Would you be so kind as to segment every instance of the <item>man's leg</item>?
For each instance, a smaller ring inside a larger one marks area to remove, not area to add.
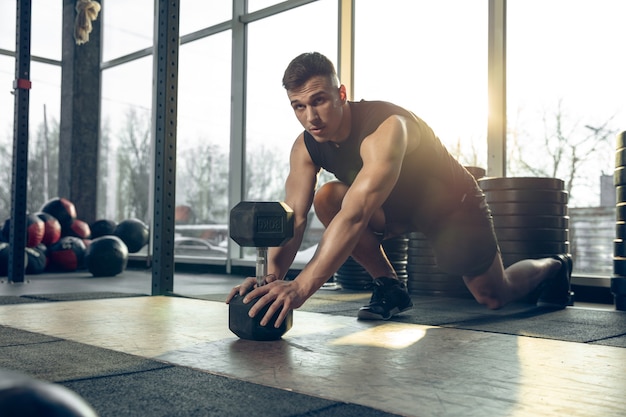
[[[361,308],[358,313],[358,319],[375,320],[388,320],[394,315],[412,308],[413,304],[404,283],[398,280],[396,273],[384,252],[381,243],[385,228],[385,218],[381,208],[373,216],[368,227],[361,236],[351,255],[373,278],[373,293],[369,304]],[[329,182],[319,189],[314,199],[314,205],[317,216],[324,225],[328,226],[339,210],[348,187],[340,182]]]
[[[379,277],[383,276],[397,278],[396,273],[384,252],[381,245],[382,238],[385,228],[383,210],[379,209],[372,218],[369,226],[361,236],[356,246],[351,254],[352,258],[365,268],[368,273],[374,277]],[[344,197],[349,187],[343,183],[336,181],[331,181],[320,188],[316,193],[314,200],[314,206],[317,217],[326,228],[339,211]]]
[[[505,271],[499,252],[496,257],[488,270],[483,274],[471,277],[465,276],[463,278],[468,288],[478,302],[485,305],[491,309],[497,309],[512,301],[519,300],[527,295],[544,283],[548,284],[552,281],[561,280],[555,284],[560,285],[565,297],[566,292],[563,281],[567,279],[567,287],[569,287],[569,275],[571,266],[566,265],[566,261],[555,258],[529,259],[518,262],[510,266]]]

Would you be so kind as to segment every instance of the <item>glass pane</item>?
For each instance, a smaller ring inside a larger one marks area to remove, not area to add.
[[[323,0],[249,24],[249,35],[247,105],[247,161],[248,167],[247,198],[273,200],[283,198],[283,188],[288,169],[288,157],[291,145],[297,136],[303,129],[294,115],[282,85],[282,78],[285,68],[294,57],[302,53],[315,50],[324,54],[334,61],[337,54],[337,11],[336,2],[331,0]],[[319,21],[334,29],[323,31],[301,32],[301,22],[306,20]],[[285,36],[284,33],[300,33],[297,37]]]
[[[231,20],[232,14],[232,0],[212,0],[208,2],[205,0],[183,0],[180,4],[180,35],[185,35],[216,24]]]
[[[228,31],[181,46],[179,58],[179,97],[178,118],[176,224],[175,254],[178,258],[209,257],[226,258],[228,211],[228,182],[230,127],[231,33]]]
[[[57,66],[31,62],[31,74],[32,88],[29,94],[29,111],[28,194],[27,210],[32,213],[37,212],[48,196],[54,196],[57,190],[56,183],[58,168],[57,158],[59,134],[61,67]],[[0,61],[0,84],[6,86],[5,94],[0,95],[0,112],[7,117],[2,117],[0,124],[0,181],[7,186],[0,187],[0,213],[9,214],[11,206],[11,189],[13,137],[14,96],[10,94],[14,78],[15,64],[14,58],[1,56]],[[48,163],[46,168],[44,161]]]
[[[624,129],[626,110],[622,92],[626,91],[626,80],[623,70],[626,64],[626,57],[623,53],[623,17],[626,12],[626,3],[620,0],[555,0],[548,2],[536,0],[510,0],[507,7],[507,63],[508,171],[511,176],[553,176],[563,179],[569,192],[570,238],[576,271],[609,275],[612,269],[613,240],[615,236],[615,189],[612,185],[612,176],[615,165],[615,139],[617,132]]]
[[[0,48],[12,51],[15,51],[16,41],[15,35],[16,27],[16,2],[12,1],[0,1]]]
[[[61,67],[59,66],[31,62],[31,72],[32,88],[30,92],[29,109],[29,131],[28,202],[27,206],[29,213],[37,212],[48,198],[57,197],[58,157],[61,93]]]
[[[151,163],[151,145],[152,57],[147,57],[103,71],[102,76],[102,123],[99,177],[98,216],[118,222],[133,217],[148,223],[149,215],[149,175]]]
[[[463,0],[430,1],[396,0],[386,2],[384,8],[377,0],[357,0],[355,7],[355,66],[354,99],[381,100],[393,102],[412,111],[430,125],[446,146],[463,164],[485,167],[487,158],[486,139],[487,117],[487,2],[470,2]]]
[[[284,2],[285,1],[275,0],[248,0],[248,11],[249,13],[257,11],[274,5],[280,3]]]
[[[302,52],[319,51],[335,62],[337,55],[337,3],[333,0],[322,0],[249,24],[248,78],[246,117],[247,164],[246,181],[247,198],[253,200],[282,200],[284,196],[284,183],[289,169],[289,152],[294,141],[303,129],[294,115],[282,84],[283,73],[291,60]],[[304,250],[317,243],[323,227],[319,222],[311,221],[301,249]],[[317,22],[316,26],[326,28],[323,30],[303,30],[302,21]],[[290,33],[298,36],[285,36]]]
[[[109,1],[102,8],[101,15],[103,26],[103,62],[138,51],[152,46],[153,42],[154,0],[134,0],[132,1]]]
[[[44,2],[33,2],[32,6],[31,47],[31,54],[35,56],[43,57],[57,60],[61,60],[62,54],[62,11],[63,1],[46,1]],[[15,16],[15,12],[13,12],[12,16]]]

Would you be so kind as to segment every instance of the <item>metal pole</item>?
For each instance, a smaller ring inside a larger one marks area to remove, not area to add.
[[[8,280],[14,282],[24,282],[25,266],[26,226],[27,200],[28,154],[29,114],[29,91],[31,87],[30,74],[30,46],[31,24],[31,1],[27,0],[17,1],[16,44],[16,59],[14,88],[14,133],[11,193],[12,197],[10,231],[9,242],[10,246],[9,251]]]
[[[178,0],[155,0],[155,40],[153,84],[153,159],[153,212],[151,240],[152,254],[152,295],[165,295],[173,292],[174,268],[175,189],[176,177],[177,109],[179,38],[179,22],[180,4]]]
[[[488,146],[488,152],[487,175],[494,177],[506,177],[506,142],[507,138],[506,125],[506,0],[489,0],[488,41],[488,88],[489,112],[487,138]]]

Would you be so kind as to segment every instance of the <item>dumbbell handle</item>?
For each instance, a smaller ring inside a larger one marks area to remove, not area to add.
[[[268,247],[257,247],[256,268],[256,277],[258,286],[262,286],[264,283],[264,279],[267,274],[267,263]]]

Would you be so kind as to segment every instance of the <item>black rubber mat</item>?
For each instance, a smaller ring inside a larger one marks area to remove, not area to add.
[[[0,326],[0,369],[20,372],[36,379],[51,382],[65,386],[78,394],[93,407],[100,417],[145,416],[157,417],[162,416],[311,416],[382,417],[395,415],[368,407],[329,400],[246,382],[189,368],[169,364],[92,346],[2,326]]]

